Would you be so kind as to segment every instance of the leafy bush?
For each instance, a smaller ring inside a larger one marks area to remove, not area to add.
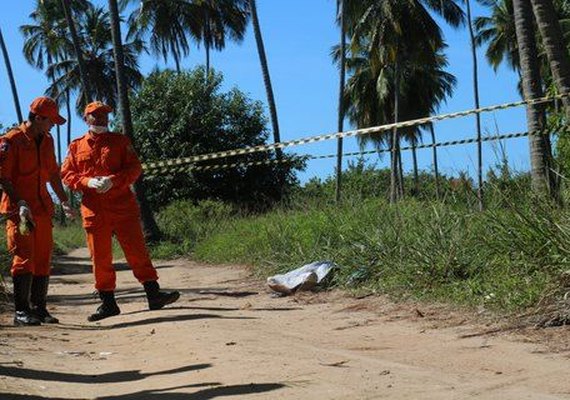
[[[133,98],[133,113],[136,141],[141,158],[146,162],[165,160],[266,144],[268,133],[261,103],[252,101],[238,89],[233,89],[226,93],[221,92],[223,78],[221,74],[212,72],[207,79],[204,68],[198,68],[192,71],[177,73],[171,71],[155,72],[146,78],[141,88]],[[162,209],[174,200],[182,199],[196,201],[209,199],[229,202],[255,210],[262,210],[278,201],[296,181],[294,170],[303,166],[288,156],[289,163],[252,166],[241,166],[224,169],[174,173],[146,180],[147,191],[150,203],[154,210]],[[199,166],[246,162],[270,162],[275,160],[275,152],[262,152],[252,154],[201,162]]]

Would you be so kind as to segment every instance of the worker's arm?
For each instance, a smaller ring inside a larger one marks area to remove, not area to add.
[[[17,153],[15,148],[13,148],[12,144],[8,139],[4,138],[0,141],[0,185],[2,189],[6,194],[12,204],[18,204],[21,200],[12,183],[13,175],[13,170],[17,162]]]
[[[61,171],[61,178],[64,184],[70,188],[71,190],[83,192],[89,188],[88,183],[91,177],[82,177],[78,170],[77,165],[75,158],[76,147],[73,142],[69,148],[68,154],[65,159],[62,166]]]
[[[68,198],[62,185],[60,170],[56,160],[55,153],[53,142],[47,155],[48,165],[49,181],[50,185],[56,194],[61,203],[67,202]]]
[[[122,168],[119,172],[109,176],[114,188],[125,188],[135,183],[142,173],[142,165],[129,139],[125,136],[122,139],[124,143],[121,149],[122,153]]]

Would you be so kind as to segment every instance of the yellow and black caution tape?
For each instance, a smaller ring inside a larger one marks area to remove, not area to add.
[[[192,164],[197,162],[267,151],[294,146],[334,139],[348,137],[372,134],[391,130],[397,128],[401,128],[422,125],[432,122],[461,117],[481,113],[507,109],[524,105],[533,105],[547,103],[559,99],[570,97],[570,93],[558,95],[514,102],[474,109],[458,112],[439,115],[380,126],[322,135],[289,141],[243,148],[219,152],[161,161],[151,162],[143,164],[143,169],[146,171],[159,168],[170,168],[188,164]]]
[[[152,179],[167,174],[171,174],[187,172],[210,171],[225,169],[232,169],[238,167],[245,167],[297,162],[307,160],[314,160],[321,159],[336,158],[337,154],[327,154],[329,155],[309,156],[296,156],[281,160],[267,160],[251,162],[240,162],[203,166],[198,166],[194,164],[186,165],[181,165],[176,167],[158,168],[145,172],[145,178]],[[465,139],[413,146],[401,147],[402,151],[423,149],[427,148],[451,146],[475,143],[479,140],[476,138]],[[486,142],[507,139],[519,138],[529,136],[529,132],[521,132],[508,134],[482,137],[481,141]],[[342,157],[348,157],[368,155],[373,154],[388,153],[392,151],[391,149],[379,149],[367,151],[344,153]]]

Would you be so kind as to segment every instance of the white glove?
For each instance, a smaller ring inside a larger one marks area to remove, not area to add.
[[[69,219],[73,220],[76,216],[75,210],[71,207],[67,201],[61,203],[62,208],[66,217]]]
[[[29,221],[33,221],[33,218],[31,210],[28,205],[25,201],[22,200],[18,202],[19,211],[19,215],[21,220],[25,219]]]
[[[98,191],[102,188],[103,185],[100,179],[98,178],[90,178],[87,183],[87,186],[92,189],[94,189]]]
[[[110,190],[113,186],[113,183],[110,177],[102,177],[98,179],[101,184],[101,187],[97,189],[97,192],[100,193],[105,193]]]

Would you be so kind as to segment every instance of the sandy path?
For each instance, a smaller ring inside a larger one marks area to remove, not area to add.
[[[546,352],[544,346],[510,335],[470,335],[484,328],[462,324],[443,328],[440,318],[419,318],[415,308],[397,307],[376,299],[350,299],[339,293],[312,295],[276,299],[270,297],[259,283],[248,283],[246,270],[236,267],[213,267],[178,261],[159,264],[162,286],[181,290],[183,294],[177,306],[158,311],[145,311],[145,297],[127,268],[120,267],[118,298],[123,314],[94,325],[84,319],[96,307],[97,299],[93,297],[89,264],[83,249],[62,259],[53,278],[51,297],[52,310],[63,322],[58,326],[44,326],[24,329],[11,327],[11,313],[4,313],[0,320],[0,399],[153,399],[184,400],[232,397],[248,399],[570,399],[570,351]],[[570,339],[568,328],[559,328],[558,334]],[[219,294],[229,291],[235,296]]]

